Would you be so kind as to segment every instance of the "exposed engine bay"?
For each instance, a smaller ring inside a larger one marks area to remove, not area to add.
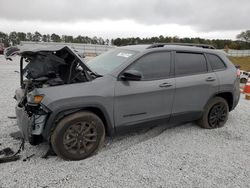
[[[67,84],[77,83],[81,82],[85,82],[93,79],[95,76],[83,62],[80,56],[67,46],[61,49],[56,51],[24,51],[20,53],[21,57],[20,67],[21,81],[21,87],[26,88],[28,83],[28,90],[32,89],[32,87],[39,88]],[[24,61],[28,64],[23,68]],[[24,76],[27,80],[23,81]]]

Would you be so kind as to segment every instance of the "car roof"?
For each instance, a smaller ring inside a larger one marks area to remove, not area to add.
[[[144,44],[140,45],[130,45],[118,47],[120,49],[130,50],[137,51],[141,51],[139,52],[145,51],[148,47],[152,46],[149,44]]]
[[[158,43],[160,44],[151,44],[135,45],[131,45],[119,47],[119,49],[121,49],[137,51],[141,52],[146,51],[154,51],[160,49],[174,50],[189,51],[198,52],[217,53],[221,53],[222,50],[218,50],[209,45],[195,44],[190,44],[182,43],[184,44],[178,43],[177,44],[173,43],[174,44],[168,43],[164,44]]]

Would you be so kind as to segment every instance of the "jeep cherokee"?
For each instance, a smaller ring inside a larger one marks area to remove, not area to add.
[[[81,160],[94,154],[102,145],[107,134],[111,136],[117,133],[155,125],[163,124],[167,125],[195,121],[203,128],[211,129],[221,127],[225,124],[228,118],[228,113],[234,109],[238,103],[240,95],[239,80],[236,69],[223,52],[207,45],[183,44],[154,44],[152,45],[133,45],[116,48],[100,55],[86,62],[74,50],[67,46],[56,49],[44,49],[19,51],[15,53],[21,56],[20,65],[20,88],[16,90],[15,97],[17,101],[16,109],[17,123],[24,138],[34,145],[45,141],[49,142],[57,155],[67,160]]]

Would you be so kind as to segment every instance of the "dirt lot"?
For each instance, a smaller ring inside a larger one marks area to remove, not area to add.
[[[168,129],[167,130],[164,126],[127,135],[113,138],[107,138],[104,148],[96,155],[88,159],[76,162],[64,161],[57,157],[51,157],[47,160],[40,157],[47,151],[48,146],[44,144],[34,147],[26,143],[25,150],[22,154],[22,159],[33,154],[35,154],[31,159],[25,162],[21,160],[15,162],[0,164],[0,187],[227,187],[250,187],[250,101],[246,101],[242,96],[238,106],[234,111],[230,113],[229,120],[224,128],[213,130],[207,130],[199,128],[196,124],[191,123]],[[17,150],[20,142],[10,137],[9,134],[18,130],[15,120],[8,119],[8,116],[15,116],[14,111],[15,102],[13,98],[14,91],[19,83],[19,75],[13,71],[19,70],[17,59],[13,62],[7,62],[0,55],[0,149],[10,147]]]

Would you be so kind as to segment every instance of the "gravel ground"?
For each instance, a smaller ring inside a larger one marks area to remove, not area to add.
[[[250,187],[250,102],[245,100],[242,96],[238,106],[234,111],[230,113],[228,122],[225,127],[214,130],[205,130],[192,123],[187,124],[172,128],[166,129],[164,126],[112,138],[107,138],[105,145],[98,154],[85,160],[74,162],[64,161],[57,157],[49,157],[49,159],[42,159],[41,156],[48,150],[48,144],[43,144],[35,147],[26,144],[25,150],[22,154],[22,159],[33,154],[36,155],[26,162],[20,160],[15,162],[0,164],[0,187],[227,187]],[[14,111],[15,102],[13,99],[14,90],[19,85],[19,74],[14,71],[19,69],[17,58],[14,62],[6,62],[2,56],[0,56],[0,149],[10,147],[17,150],[19,146],[19,141],[13,139],[9,134],[18,130],[15,120],[8,119],[8,116],[15,116]]]

